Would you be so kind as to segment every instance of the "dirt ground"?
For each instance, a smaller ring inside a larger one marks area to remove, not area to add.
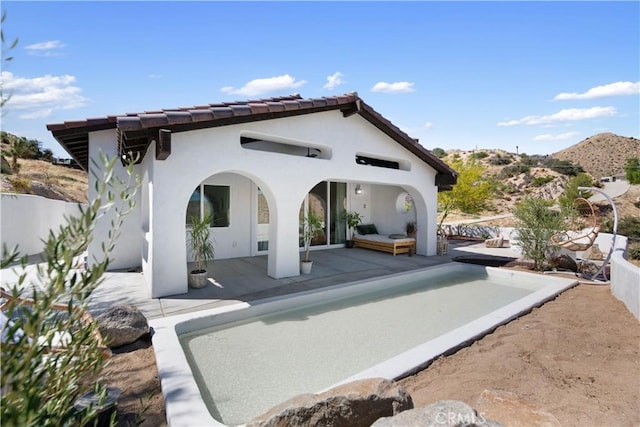
[[[480,340],[450,356],[440,358],[423,371],[399,381],[412,395],[416,408],[438,400],[447,399],[461,400],[474,407],[484,389],[507,391],[553,415],[565,426],[640,426],[640,324],[619,300],[611,295],[609,286],[583,284],[569,290],[544,305],[496,330]],[[131,348],[118,350],[103,374],[107,383],[118,387],[124,392],[119,404],[120,426],[137,420],[146,426],[166,426],[162,396],[157,375],[153,348],[148,341],[141,341]]]

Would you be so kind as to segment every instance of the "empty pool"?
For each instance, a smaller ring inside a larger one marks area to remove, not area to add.
[[[487,332],[574,285],[577,281],[465,264],[450,264],[366,281],[249,304],[244,303],[220,309],[152,321],[155,332],[153,339],[166,406],[168,420],[171,425],[210,424],[236,425],[244,423],[275,405],[298,394],[318,392],[344,382],[367,377],[398,378],[412,372],[439,355]]]

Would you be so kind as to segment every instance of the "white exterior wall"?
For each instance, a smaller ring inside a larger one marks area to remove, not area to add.
[[[330,180],[350,183],[349,194],[353,208],[368,217],[375,219],[372,185],[395,186],[389,193],[398,193],[402,188],[411,193],[415,200],[419,229],[417,253],[427,255],[435,254],[436,207],[437,191],[433,169],[357,114],[345,119],[340,110],[184,132],[172,133],[172,153],[165,161],[156,161],[153,143],[140,168],[143,179],[142,205],[137,214],[126,219],[128,232],[123,245],[118,247],[116,258],[131,263],[142,254],[142,265],[153,298],[187,292],[187,255],[185,222],[186,206],[194,188],[204,182],[231,185],[231,226],[227,229],[213,228],[217,257],[252,256],[253,230],[255,223],[251,207],[254,185],[261,188],[268,202],[270,214],[268,275],[277,278],[299,275],[298,213],[306,194],[319,182]],[[243,132],[262,135],[266,140],[283,138],[331,152],[331,159],[309,158],[241,148],[240,141]],[[412,167],[410,171],[359,165],[355,163],[356,153],[408,161]],[[91,133],[90,146],[92,154],[99,147],[111,153],[115,152],[115,130]],[[364,190],[362,195],[353,195],[353,186],[359,182]],[[385,223],[393,221],[386,217]]]
[[[143,234],[141,228],[140,193],[138,192],[135,197],[137,208],[124,218],[119,237],[113,251],[108,254],[112,261],[109,268],[113,270],[137,267],[141,265],[141,247]],[[89,183],[89,201],[94,200],[96,196],[94,172],[99,179],[103,176],[104,168],[100,160],[100,152],[111,158],[118,156],[116,142],[116,130],[105,130],[89,134],[89,157],[96,160],[97,167],[90,162]],[[102,243],[106,241],[111,224],[111,220],[115,218],[112,210],[98,220],[94,233],[94,237],[88,248],[88,261],[91,266],[97,261],[103,260],[105,255],[101,249]],[[118,176],[127,182],[128,178],[125,169],[118,159],[114,171],[114,176]],[[116,190],[115,206],[120,207],[118,194],[121,190]],[[135,173],[141,174],[141,167],[136,167]]]
[[[50,230],[57,230],[61,225],[66,224],[65,216],[78,216],[80,204],[50,199],[35,195],[17,194],[3,194],[1,196],[1,225],[0,232],[1,242],[11,251],[17,244],[20,255],[34,255],[43,252],[44,244],[42,240],[46,240]]]

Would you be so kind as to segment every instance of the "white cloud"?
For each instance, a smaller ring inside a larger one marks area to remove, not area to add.
[[[407,93],[414,92],[414,82],[396,82],[392,83],[382,82],[377,82],[371,89],[372,92],[387,93]]]
[[[163,78],[163,76],[162,74],[158,74],[150,73],[152,74],[148,74],[148,78],[153,79],[159,79]]]
[[[323,88],[328,89],[333,89],[340,85],[341,85],[347,82],[342,79],[344,76],[341,72],[337,72],[332,75],[328,76],[327,77],[327,82],[323,87]]]
[[[431,129],[433,127],[433,123],[431,122],[426,122],[424,126],[425,129]]]
[[[574,108],[561,110],[558,112],[550,115],[536,116],[527,116],[520,119],[500,122],[496,125],[501,126],[532,125],[543,125],[552,123],[583,120],[604,117],[610,117],[616,115],[618,111],[613,107],[591,107],[593,108],[579,109]]]
[[[550,134],[546,134],[538,135],[533,138],[534,141],[553,141],[566,140],[571,139],[579,135],[579,132],[572,131],[554,135]]]
[[[59,40],[53,40],[51,41],[47,41],[26,46],[25,48],[30,55],[43,56],[56,56],[62,54],[57,50],[62,48],[66,46]]]
[[[75,76],[67,75],[55,76],[49,75],[33,78],[18,77],[7,71],[2,71],[1,76],[3,93],[12,96],[4,107],[8,110],[19,110],[24,112],[18,116],[23,119],[41,118],[50,115],[54,110],[79,108],[87,104],[88,100],[81,95],[81,89],[74,85],[76,81]]]
[[[561,93],[555,96],[554,100],[577,100],[592,99],[604,97],[617,96],[636,95],[640,94],[640,82],[631,82],[627,81],[623,82],[622,81],[595,87],[583,93]]]
[[[257,79],[247,82],[242,88],[235,88],[231,86],[221,87],[221,92],[229,94],[236,94],[246,96],[254,96],[278,91],[280,92],[287,91],[298,88],[307,83],[303,80],[297,82],[294,78],[287,74],[275,77],[261,79]]]

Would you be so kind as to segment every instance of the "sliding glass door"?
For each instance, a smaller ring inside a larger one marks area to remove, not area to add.
[[[322,220],[324,233],[312,240],[311,246],[327,246],[344,243],[346,239],[346,220],[344,215],[346,203],[346,183],[332,182],[321,182],[310,191],[301,207],[299,218],[300,220],[299,227],[301,235],[304,225],[304,219],[306,211],[311,211]],[[299,246],[303,246],[302,238]]]

